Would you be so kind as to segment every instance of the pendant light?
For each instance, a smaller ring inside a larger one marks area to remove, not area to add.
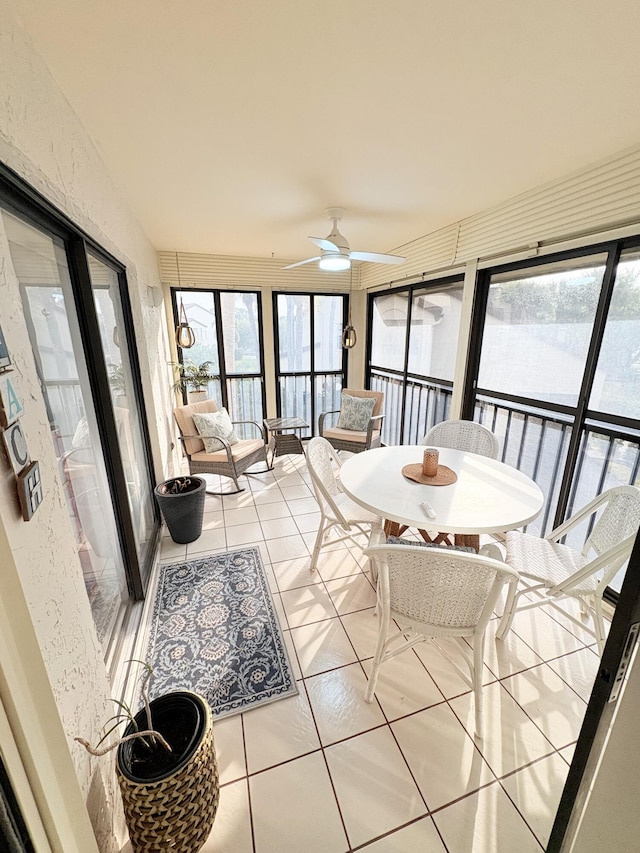
[[[175,339],[177,347],[184,349],[193,347],[196,341],[195,334],[193,330],[188,323],[186,313],[183,302],[181,297],[179,313],[179,322],[176,328],[175,335]],[[181,290],[181,281],[180,277],[178,253],[176,251],[176,263],[178,279],[178,286]]]
[[[349,305],[348,324],[344,329],[342,335],[342,344],[343,348],[350,349],[354,347],[357,341],[356,330],[352,324],[351,315],[352,280],[353,271],[351,267],[350,272]]]

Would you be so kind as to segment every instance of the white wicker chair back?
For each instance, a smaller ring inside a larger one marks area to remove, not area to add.
[[[449,420],[435,425],[427,432],[422,441],[424,445],[463,450],[475,453],[495,459],[498,455],[499,446],[497,437],[487,428],[475,422],[466,420]]]

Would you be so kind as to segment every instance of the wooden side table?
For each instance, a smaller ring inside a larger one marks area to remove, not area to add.
[[[288,418],[266,418],[262,421],[269,435],[268,446],[272,453],[272,459],[279,456],[287,454],[305,454],[300,437],[296,433],[297,430],[308,428],[310,427],[303,419],[296,417],[290,417]],[[284,432],[288,430],[293,430],[293,432]]]

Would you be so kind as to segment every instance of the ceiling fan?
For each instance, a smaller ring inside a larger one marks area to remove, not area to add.
[[[341,220],[344,213],[344,208],[333,207],[326,209],[327,217],[334,223],[330,234],[325,238],[308,237],[322,250],[320,255],[287,266],[282,269],[289,269],[313,262],[319,261],[319,267],[324,270],[339,271],[349,269],[353,260],[389,264],[400,264],[406,261],[405,257],[389,254],[369,252],[352,251],[347,240],[339,231],[337,223]]]

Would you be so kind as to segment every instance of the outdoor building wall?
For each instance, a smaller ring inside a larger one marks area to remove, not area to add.
[[[21,520],[13,474],[3,453],[0,457],[0,520],[13,560],[2,560],[2,572],[14,573],[25,598],[49,684],[33,684],[38,689],[51,691],[60,719],[51,721],[51,739],[65,737],[82,797],[88,802],[94,827],[100,825],[100,850],[119,850],[112,838],[115,779],[110,759],[93,759],[72,739],[77,735],[95,742],[97,732],[113,712],[108,678],[93,622],[56,464],[48,422],[5,235],[0,232],[0,322],[13,363],[12,380],[24,405],[22,424],[32,458],[39,461],[44,489],[44,501],[29,523]],[[15,18],[8,0],[0,0],[0,158],[96,241],[126,266],[157,475],[171,466],[172,427],[169,419],[168,350],[164,306],[154,307],[150,287],[160,286],[156,253],[114,187],[94,145]],[[25,662],[27,677],[42,681],[42,673]],[[57,781],[64,798],[69,780],[61,776]],[[10,662],[1,660],[6,646],[0,647],[0,676]],[[29,715],[28,707],[13,707],[14,715]],[[76,841],[66,841],[65,853],[74,853]],[[0,690],[6,690],[6,678],[1,678]],[[89,853],[85,842],[78,850]]]

